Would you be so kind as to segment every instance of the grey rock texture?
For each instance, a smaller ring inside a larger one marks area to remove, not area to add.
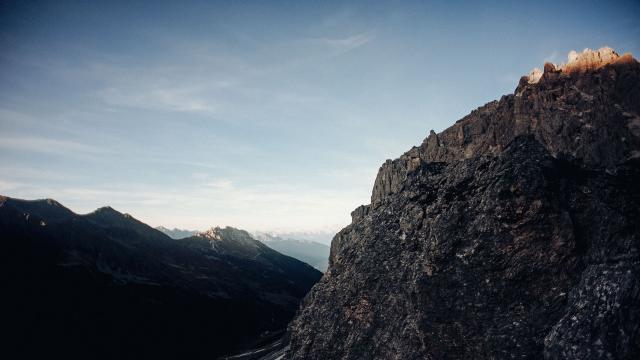
[[[419,147],[415,147],[397,159],[383,163],[374,186],[371,204],[357,208],[352,214],[352,223],[337,234],[332,243],[329,270],[307,296],[290,327],[290,347],[286,357],[294,359],[640,359],[640,158],[640,66],[632,57],[607,53],[606,62],[581,66],[571,63],[559,68],[549,63],[537,83],[524,76],[514,93],[479,108],[440,134],[431,133]],[[602,58],[588,54],[584,58]]]

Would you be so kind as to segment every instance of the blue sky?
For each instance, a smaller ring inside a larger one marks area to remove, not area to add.
[[[221,2],[114,2],[57,1],[43,2],[1,1],[0,6],[0,194],[24,198],[55,198],[80,214],[108,204],[153,225],[199,229],[217,225],[230,225],[252,230],[322,231],[347,225],[353,208],[368,201],[378,167],[388,158],[394,158],[423,140],[431,128],[439,132],[472,110],[515,89],[519,77],[546,61],[563,62],[569,50],[609,46],[620,52],[640,53],[640,3],[636,1],[436,2],[225,1]]]

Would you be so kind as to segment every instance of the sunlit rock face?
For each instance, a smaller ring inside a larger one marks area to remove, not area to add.
[[[534,84],[538,82],[541,78],[543,74],[543,71],[538,68],[534,68],[527,77],[527,83],[530,84]]]
[[[631,54],[625,54],[621,56],[612,49],[608,47],[604,47],[597,50],[585,49],[581,52],[577,52],[574,50],[570,51],[567,57],[568,60],[566,64],[560,64],[546,63],[544,72],[538,68],[535,68],[525,77],[528,84],[533,84],[538,83],[542,77],[543,73],[546,72],[557,71],[567,75],[577,72],[584,72],[590,70],[596,70],[608,65],[619,63],[630,63],[635,61]]]
[[[585,49],[580,53],[572,50],[568,55],[568,63],[560,67],[560,70],[567,73],[598,69],[606,65],[615,63],[621,60],[621,57],[612,49],[607,46],[597,50]]]
[[[640,64],[629,56],[620,57],[607,48],[573,55],[566,65],[547,64],[535,82],[524,76],[514,93],[482,106],[437,135],[433,130],[423,143],[394,160],[387,160],[380,168],[369,205],[358,207],[352,214],[352,223],[337,234],[332,243],[329,269],[321,281],[310,291],[291,327],[289,358],[296,359],[635,359],[640,358],[640,226],[640,116]]]

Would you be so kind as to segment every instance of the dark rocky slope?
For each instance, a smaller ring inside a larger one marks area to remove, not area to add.
[[[251,346],[262,333],[282,331],[292,318],[300,300],[322,274],[306,264],[277,252],[252,239],[247,232],[231,228],[217,229],[183,240],[174,240],[128,215],[106,207],[86,215],[77,215],[53,200],[29,201],[0,197],[1,270],[3,289],[3,353],[6,358],[141,358],[145,359],[212,358]]]
[[[629,55],[620,57],[609,49],[572,55],[571,62],[561,67],[546,63],[544,71],[523,78],[514,93],[479,108],[440,134],[431,133],[424,143],[381,167],[373,189],[371,205],[361,206],[352,213],[352,223],[336,235],[332,243],[329,270],[308,295],[290,327],[290,347],[286,357],[296,359],[640,359],[640,159],[640,65]]]

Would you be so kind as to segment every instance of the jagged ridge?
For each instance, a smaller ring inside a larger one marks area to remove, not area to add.
[[[372,204],[376,204],[387,195],[396,192],[408,172],[415,170],[423,164],[433,162],[448,162],[465,159],[480,155],[496,155],[518,135],[533,134],[553,156],[572,158],[582,162],[587,166],[610,169],[631,158],[640,156],[640,64],[629,55],[611,61],[599,63],[598,67],[585,67],[583,72],[564,72],[552,66],[546,66],[539,82],[531,84],[526,76],[522,78],[514,94],[504,96],[498,101],[491,102],[475,110],[438,135],[433,130],[419,147],[415,147],[394,161],[387,160],[378,173],[372,194]]]

